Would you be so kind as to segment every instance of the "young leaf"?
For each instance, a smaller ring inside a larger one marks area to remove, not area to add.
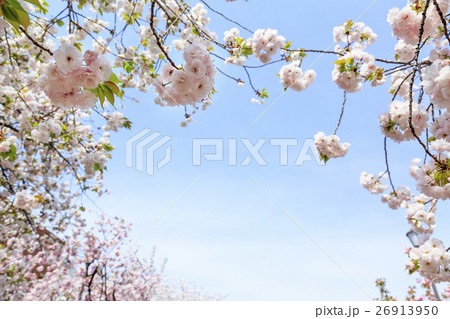
[[[17,0],[7,0],[3,5],[2,7],[5,17],[7,17],[7,15],[12,15],[13,19],[11,20],[14,22],[20,23],[18,24],[22,25],[26,30],[28,26],[30,21],[28,14],[23,8]],[[18,30],[19,30],[16,26],[12,25]]]
[[[104,83],[113,93],[121,98],[123,97],[124,92],[114,83],[110,81],[105,81]]]
[[[123,61],[123,66],[124,70],[128,73],[132,72],[134,69],[135,65],[133,61]]]
[[[108,80],[109,81],[115,83],[122,83],[118,78],[116,74],[112,73],[111,74],[111,75]]]
[[[320,160],[323,160],[326,165],[327,162],[330,158],[327,156],[320,153],[319,152],[320,156]]]
[[[39,0],[23,0],[25,1],[32,4],[36,6],[40,9],[42,13],[46,14],[48,12],[47,8],[46,8],[41,4]],[[44,0],[44,4],[46,4],[45,2]]]
[[[7,22],[11,24],[19,33],[20,30],[20,24],[18,15],[14,9],[9,6],[8,7],[6,2],[2,7],[3,16]]]
[[[103,91],[101,87],[101,86],[100,84],[97,90],[98,95],[101,107],[103,108],[104,103],[105,99],[105,96]]]
[[[79,3],[78,8],[81,9],[82,9],[82,8],[87,1],[85,0],[79,0]]]
[[[81,49],[82,45],[83,44],[75,42],[73,45],[78,49],[78,51],[82,52],[82,47]]]
[[[108,144],[107,145],[103,145],[102,148],[107,151],[109,152],[115,149],[114,148],[114,147]]]
[[[114,105],[114,99],[115,101],[114,95],[112,91],[108,86],[101,84],[99,85],[108,101],[113,105]]]

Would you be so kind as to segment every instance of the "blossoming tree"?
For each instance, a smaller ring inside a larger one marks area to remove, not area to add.
[[[419,238],[419,246],[407,249],[410,258],[407,267],[411,273],[418,272],[429,282],[450,282],[450,254],[440,240],[431,238],[435,226],[437,203],[450,198],[450,160],[446,157],[450,147],[450,101],[449,0],[406,0],[404,8],[391,8],[387,18],[398,41],[392,58],[374,57],[368,50],[378,37],[370,27],[361,22],[349,20],[333,29],[336,47],[331,51],[300,48],[273,29],[258,29],[248,38],[240,34],[249,29],[224,16],[231,28],[221,37],[209,29],[208,9],[216,12],[205,0],[193,5],[181,0],[70,0],[48,3],[43,0],[0,0],[0,166],[1,170],[0,217],[0,299],[120,300],[125,299],[206,299],[215,298],[192,289],[180,288],[165,282],[153,264],[144,263],[132,254],[123,254],[128,228],[123,221],[100,218],[96,229],[91,229],[84,223],[82,199],[89,193],[103,194],[103,175],[113,147],[109,141],[109,132],[131,128],[131,122],[121,113],[114,110],[114,103],[137,90],[152,94],[156,105],[183,108],[182,126],[187,126],[198,110],[207,108],[220,91],[213,86],[218,71],[241,86],[247,81],[255,95],[253,102],[263,103],[269,92],[253,87],[247,61],[254,58],[263,66],[275,63],[282,63],[278,76],[284,90],[303,91],[315,83],[316,71],[302,69],[302,62],[317,53],[334,55],[336,60],[330,68],[332,79],[344,94],[341,117],[344,112],[347,94],[362,91],[365,81],[376,87],[391,79],[392,102],[378,118],[383,136],[396,142],[415,141],[422,147],[425,160],[413,160],[409,170],[417,185],[416,195],[406,186],[394,187],[386,153],[386,171],[378,175],[362,173],[360,183],[373,194],[381,194],[381,198],[391,209],[406,208],[407,221]],[[331,136],[319,131],[315,136],[315,144],[323,161],[345,156],[351,144],[341,142],[336,134],[341,120]],[[220,63],[233,64],[243,68],[249,79],[243,80],[219,70]],[[381,179],[388,179],[391,189],[383,183]]]

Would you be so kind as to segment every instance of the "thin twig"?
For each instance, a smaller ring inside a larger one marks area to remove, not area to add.
[[[243,68],[247,75],[249,82],[249,83],[251,87],[258,96],[260,92],[255,88],[252,82],[251,77],[247,69],[247,67],[243,66]]]
[[[164,55],[170,63],[175,69],[179,69],[178,68],[174,62],[171,59],[168,54],[163,47],[161,43],[158,35],[155,29],[154,24],[154,12],[156,0],[152,0],[151,9],[150,27],[152,31],[154,36],[155,36],[156,42],[158,46]]]
[[[396,193],[394,185],[392,180],[391,173],[389,167],[388,157],[387,146],[387,137],[384,137],[384,149],[385,157],[386,171],[388,174],[388,178],[394,194],[396,195]]]
[[[446,38],[449,42],[450,45],[450,39],[448,30],[447,25],[447,21],[443,14],[443,13],[439,5],[436,0],[433,0],[433,3],[436,8],[439,15],[442,23],[443,25],[444,34]]]
[[[20,25],[20,29],[25,35],[34,45],[47,52],[52,56],[53,56],[53,52],[39,43],[27,33],[25,29],[21,26]]]
[[[218,11],[213,9],[209,4],[202,0],[200,0],[209,10],[221,16],[228,21],[233,23],[237,25],[243,29],[251,33],[255,33],[254,32],[237,22],[225,16],[225,15]]]
[[[344,99],[342,105],[342,107],[340,115],[337,126],[333,134],[334,135],[336,134],[340,126],[343,115],[347,97],[346,91],[344,91]]]
[[[438,158],[429,151],[427,147],[416,133],[412,120],[412,116],[413,112],[412,113],[413,101],[413,92],[414,82],[415,76],[419,68],[419,64],[418,61],[421,49],[421,43],[424,31],[424,27],[426,18],[426,14],[428,9],[430,5],[431,0],[427,0],[425,6],[421,23],[419,31],[418,41],[415,54],[414,62],[414,66],[412,74],[412,78],[409,89],[409,125],[411,132],[416,139],[419,143],[424,149],[426,153],[438,163],[441,164]]]

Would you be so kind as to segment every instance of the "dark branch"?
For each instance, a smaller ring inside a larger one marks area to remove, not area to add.
[[[413,125],[412,119],[413,95],[413,91],[415,76],[419,68],[419,63],[418,61],[421,49],[421,44],[424,31],[424,27],[426,18],[426,14],[430,5],[430,0],[427,0],[425,6],[421,23],[419,31],[419,35],[414,60],[414,65],[411,82],[409,88],[409,125],[411,132],[416,139],[419,143],[424,149],[427,154],[437,162],[435,163],[441,163],[436,157],[435,155],[431,154],[426,145],[425,145],[417,134]]]
[[[344,112],[347,96],[346,91],[344,91],[344,100],[342,104],[342,107],[340,115],[337,126],[333,134],[335,135],[337,132],[340,126],[341,122]]]
[[[392,180],[391,173],[389,167],[388,157],[387,146],[387,137],[384,137],[384,150],[385,156],[386,172],[387,172],[390,184],[395,195],[396,195],[396,193],[394,185]]]
[[[205,1],[201,0],[200,0],[209,10],[221,16],[228,21],[233,23],[245,30],[251,33],[255,33],[249,29],[245,27],[239,23],[227,17],[219,11],[215,10],[208,5]]]
[[[433,3],[436,8],[439,15],[442,23],[443,25],[444,35],[449,42],[450,45],[450,39],[448,30],[447,25],[447,21],[441,9],[436,0],[433,0]]]
[[[34,45],[47,52],[52,56],[53,56],[53,52],[39,43],[27,33],[25,29],[21,26],[20,25],[20,29],[25,35]]]
[[[154,12],[156,0],[152,0],[151,9],[150,27],[152,31],[154,36],[155,36],[156,42],[158,46],[164,55],[170,63],[175,69],[179,69],[171,59],[168,54],[165,50],[160,41],[160,39],[155,29],[154,24]]]

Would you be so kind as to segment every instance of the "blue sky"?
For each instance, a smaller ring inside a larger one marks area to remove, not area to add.
[[[341,107],[343,94],[331,80],[333,56],[324,55],[312,67],[317,73],[316,82],[303,92],[286,92],[255,125],[250,125],[283,91],[277,75],[282,63],[251,71],[254,84],[258,89],[267,88],[270,96],[265,105],[251,104],[252,92],[247,82],[243,88],[220,74],[216,78],[214,103],[205,111],[200,111],[186,129],[179,127],[184,115],[179,108],[162,108],[154,104],[152,91],[146,94],[128,91],[127,95],[141,100],[138,104],[127,100],[123,112],[133,123],[132,130],[112,134],[111,139],[115,149],[105,177],[105,184],[111,194],[95,201],[109,215],[121,216],[135,225],[131,237],[138,240],[142,257],[150,255],[152,247],[156,245],[158,261],[168,258],[166,271],[169,278],[182,278],[210,292],[228,295],[228,300],[364,300],[379,296],[373,282],[379,277],[386,277],[391,291],[402,299],[408,286],[416,281],[404,271],[405,256],[402,251],[408,242],[405,234],[409,229],[402,210],[392,211],[376,197],[361,187],[359,181],[361,171],[376,173],[385,170],[382,136],[377,121],[379,114],[386,111],[391,98],[387,93],[388,85],[376,88],[365,85],[362,92],[348,95],[346,110],[338,136],[352,145],[345,159],[330,160],[325,167],[310,161],[301,166],[292,165],[301,146],[291,148],[289,166],[279,166],[277,149],[266,142],[262,152],[269,165],[227,166],[227,161],[203,162],[201,166],[192,166],[192,138],[248,138],[254,143],[261,138],[295,138],[302,142],[320,131],[331,134],[336,126]],[[227,3],[223,1],[209,1],[213,7],[252,30],[269,27],[276,29],[297,48],[320,49],[333,48],[332,28],[350,19],[356,19],[367,10],[360,20],[370,26],[378,36],[378,40],[368,51],[378,57],[392,59],[395,42],[385,17],[392,5],[403,6],[405,1],[370,0],[346,1],[281,1],[255,0]],[[171,137],[172,161],[151,176],[126,166],[125,142],[145,127]],[[415,186],[413,181],[406,169],[411,159],[422,155],[420,147],[412,142],[400,145],[389,142],[389,157],[395,185]],[[445,213],[449,206],[440,204],[436,237],[447,240],[444,226],[449,220]],[[211,28],[221,36],[233,25],[211,12]],[[238,68],[216,61],[218,67],[234,76],[246,80],[245,74]],[[244,146],[238,141],[238,163],[247,155]],[[305,69],[321,55],[310,55],[302,62]],[[166,210],[164,216],[147,232],[148,227]],[[294,223],[287,212],[302,226]],[[256,65],[256,60],[247,64]]]

